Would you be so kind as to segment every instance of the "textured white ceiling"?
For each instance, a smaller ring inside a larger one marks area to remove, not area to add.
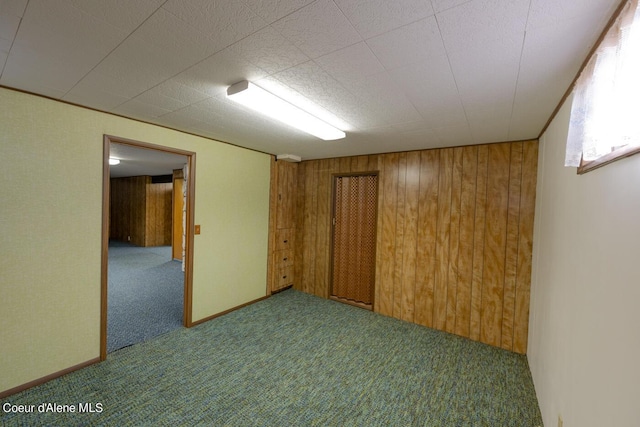
[[[148,175],[146,176],[168,175],[172,174],[173,170],[182,169],[187,162],[187,156],[151,149],[135,147],[128,144],[110,143],[110,157],[121,160],[120,164],[116,165],[110,166],[110,175],[112,178]]]
[[[194,133],[272,154],[293,153],[309,159],[526,139],[537,137],[620,0],[227,0],[1,0],[0,5],[0,84],[93,108]],[[226,87],[246,78],[347,131],[347,138],[327,143],[227,101]]]

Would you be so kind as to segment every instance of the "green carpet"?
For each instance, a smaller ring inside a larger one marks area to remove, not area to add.
[[[4,399],[2,403],[35,405],[36,414],[0,413],[2,425],[117,425],[314,426],[506,426],[529,427],[541,426],[542,422],[529,370],[525,357],[462,338],[292,290],[288,290],[265,300],[193,328],[174,331],[149,341],[111,353],[108,360]],[[55,403],[77,408],[83,403],[101,404],[101,413],[37,413],[37,406],[42,403]]]

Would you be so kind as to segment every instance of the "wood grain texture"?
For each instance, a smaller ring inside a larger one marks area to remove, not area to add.
[[[315,191],[305,192],[304,212],[303,239],[302,245],[303,247],[303,287],[305,291],[314,294],[317,292],[315,283],[316,255],[317,225],[317,202],[318,194],[317,187],[319,162],[314,162],[307,165],[305,173],[305,187],[314,189]]]
[[[488,153],[488,145],[478,146],[476,185],[475,209],[474,230],[472,280],[470,317],[470,329],[468,337],[474,340],[480,340],[481,321],[483,280],[484,264],[485,221],[486,217],[487,195]]]
[[[149,177],[145,176],[136,176],[138,177],[112,178],[110,182],[110,238],[131,243],[138,246],[146,246],[146,187]]]
[[[402,308],[403,290],[402,284],[404,267],[403,263],[404,239],[404,232],[406,201],[406,175],[407,153],[399,153],[398,168],[398,177],[396,197],[397,208],[396,211],[395,238],[397,242],[394,248],[394,254],[395,258],[393,274],[393,303],[392,316],[401,319],[403,318]]]
[[[440,151],[440,160],[438,194],[438,205],[436,235],[436,259],[434,289],[434,298],[433,327],[440,330],[446,330],[447,295],[450,254],[451,205],[453,163],[454,157],[454,149],[444,149]]]
[[[296,214],[296,225],[295,232],[297,244],[294,249],[294,259],[298,261],[294,265],[294,274],[297,279],[293,284],[293,288],[299,290],[310,293],[302,284],[310,279],[303,274],[303,269],[305,264],[304,251],[305,242],[304,235],[308,230],[304,227],[304,217],[306,193],[306,168],[309,162],[299,163],[297,170],[297,193],[295,198]]]
[[[277,201],[277,174],[275,156],[271,156],[270,163],[270,186],[269,211],[268,250],[269,258],[267,264],[267,289],[266,294],[270,295],[274,289],[274,285],[277,279],[276,278],[277,262],[274,261],[275,253],[275,241],[276,219],[278,210]]]
[[[330,238],[331,222],[331,188],[332,184],[330,171],[333,161],[328,159],[318,161],[318,179],[317,183],[318,193],[317,201],[316,246],[315,252],[316,256],[316,261],[314,294],[327,298],[329,297],[329,283],[330,261],[329,257],[331,240]]]
[[[298,164],[281,161],[276,161],[272,157],[271,164],[271,177],[270,192],[269,245],[268,292],[274,292],[298,282],[296,278],[301,277],[298,267],[299,262],[295,262],[296,256],[297,240],[302,237],[297,235],[296,228],[299,199],[297,195],[298,179]]]
[[[522,143],[514,143],[511,147],[511,156],[509,177],[508,201],[507,222],[506,229],[507,233],[506,237],[505,270],[503,305],[501,336],[502,334],[501,344],[502,348],[509,350],[513,350],[513,337],[515,306],[515,290],[517,269],[519,233],[520,196],[521,188],[522,162]]]
[[[450,241],[449,254],[450,258],[447,282],[446,315],[446,320],[445,331],[453,333],[455,330],[458,277],[459,263],[464,262],[459,257],[461,211],[460,213],[461,203],[463,160],[463,148],[459,147],[454,149],[452,176],[450,219]]]
[[[419,193],[418,208],[419,216],[417,224],[417,254],[415,304],[415,323],[430,327],[433,325],[434,297],[435,269],[436,258],[437,228],[438,188],[440,158],[437,150],[421,151],[420,164]]]
[[[397,202],[398,172],[399,157],[396,153],[383,156],[383,169],[384,177],[382,185],[383,186],[382,221],[382,240],[380,250],[383,262],[381,268],[381,281],[379,312],[385,315],[392,316],[393,312],[394,284],[396,235],[396,216],[398,207]]]
[[[484,267],[481,316],[481,341],[494,346],[501,346],[501,332],[503,308],[505,266],[506,236],[508,209],[509,167],[511,144],[494,144],[489,147],[488,162],[487,191],[487,206],[485,224],[485,234]]]
[[[297,164],[281,161],[276,164],[277,178],[277,199],[276,228],[291,228],[295,227],[295,209],[294,209],[297,181],[296,172]]]
[[[301,275],[294,286],[307,292],[323,296],[330,290],[323,277],[332,257],[324,255],[326,237],[331,230],[324,225],[324,204],[333,189],[322,182],[336,173],[352,173],[379,171],[374,303],[375,312],[450,332],[489,344],[522,353],[526,353],[538,141],[528,141],[420,151],[306,161],[299,164],[296,225],[297,235],[302,237],[296,250],[303,258],[295,270]]]
[[[473,258],[474,240],[476,184],[477,180],[477,158],[478,148],[473,146],[463,148],[461,192],[460,203],[459,238],[457,278],[455,317],[455,333],[462,336],[469,336],[471,307],[471,293],[473,274]]]
[[[146,187],[146,210],[145,233],[145,246],[166,246],[171,244],[171,221],[172,217],[171,208],[171,204],[173,187],[173,183],[148,183]]]
[[[403,249],[402,253],[403,257],[402,266],[402,287],[401,316],[402,320],[413,322],[415,321],[415,309],[416,263],[418,232],[417,227],[418,223],[418,219],[420,176],[420,152],[411,152],[407,153],[405,187],[405,208]]]
[[[381,195],[380,182],[378,179],[378,203],[376,215],[377,215],[376,224],[376,250],[375,273],[374,299],[373,306],[373,311],[379,311],[380,283],[382,260],[381,248],[382,242],[382,236],[380,230],[382,230],[382,215],[381,217],[383,199]],[[368,170],[372,172],[380,172],[382,169],[382,157],[378,155],[368,156]]]
[[[184,232],[183,223],[184,198],[183,191],[184,178],[176,178],[176,171],[174,171],[174,180],[173,178],[174,187],[172,201],[172,258],[176,260],[182,260],[183,256],[183,236]]]
[[[170,245],[172,233],[172,197],[173,183],[152,184],[150,176],[136,176],[138,177],[114,178],[110,180],[110,238],[134,244],[141,247]]]

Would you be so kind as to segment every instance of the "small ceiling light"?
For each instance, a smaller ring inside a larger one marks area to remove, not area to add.
[[[313,135],[324,140],[334,140],[343,138],[347,135],[342,131],[330,125],[314,116],[248,81],[244,80],[233,85],[227,89],[227,97],[233,100],[272,118],[276,119],[288,125]]]
[[[109,158],[109,165],[118,165],[120,162],[120,160],[115,158]]]

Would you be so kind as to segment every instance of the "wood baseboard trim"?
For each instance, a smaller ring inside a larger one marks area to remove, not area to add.
[[[293,286],[294,285],[289,285],[287,286],[277,290],[272,291],[271,294],[274,295],[276,294],[292,288]]]
[[[9,396],[47,382],[51,380],[75,371],[92,365],[101,362],[100,356],[94,359],[93,359],[37,379],[10,389],[0,392],[0,399],[3,399]],[[191,327],[208,321],[255,303],[266,299],[270,297],[270,295],[265,296],[248,302],[208,317],[191,323]]]
[[[37,379],[18,386],[4,391],[0,392],[0,399],[3,399],[9,396],[39,385],[72,372],[92,365],[101,362],[100,357],[98,357],[87,361],[62,370]]]
[[[259,302],[266,299],[272,295],[266,295],[266,296],[259,298],[229,309],[224,311],[193,322],[188,326],[191,327],[198,325],[222,316],[255,303]]]
[[[343,303],[364,309],[366,310],[373,311],[372,306],[371,304],[367,304],[359,302],[345,298],[338,297],[334,295],[330,295],[329,299],[334,301]]]

